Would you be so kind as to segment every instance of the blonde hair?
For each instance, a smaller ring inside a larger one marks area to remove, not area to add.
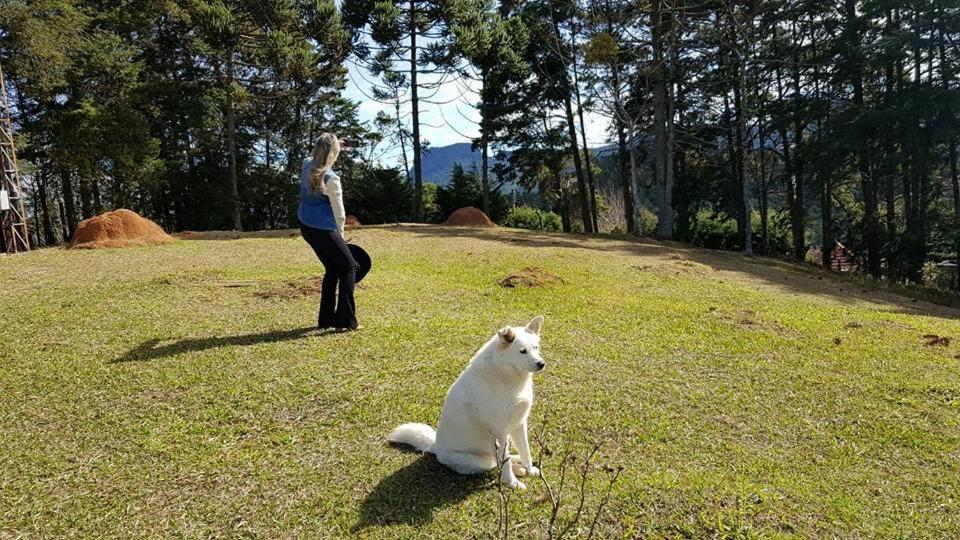
[[[333,165],[338,157],[340,150],[340,146],[338,137],[331,133],[323,133],[319,138],[312,152],[312,158],[309,183],[310,191],[315,193],[324,189],[325,185],[324,177],[326,173]]]

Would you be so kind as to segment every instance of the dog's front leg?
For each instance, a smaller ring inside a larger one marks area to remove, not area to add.
[[[497,439],[500,443],[497,453],[498,466],[501,468],[501,481],[509,487],[519,489],[525,489],[526,487],[524,483],[518,480],[511,465],[509,452],[510,444],[509,436],[505,433],[498,436]]]
[[[524,419],[511,433],[511,439],[517,448],[522,465],[526,472],[526,475],[533,476],[539,476],[540,472],[538,468],[534,466],[529,446],[527,428],[527,423]]]

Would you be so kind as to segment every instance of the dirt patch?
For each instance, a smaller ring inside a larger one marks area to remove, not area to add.
[[[461,226],[488,227],[495,227],[494,222],[481,210],[474,207],[464,207],[453,212],[446,221],[444,225]]]
[[[320,293],[320,288],[323,276],[317,277],[304,278],[288,281],[269,289],[256,291],[252,294],[258,298],[267,299],[277,298],[284,299],[295,299],[310,296],[318,296]]]
[[[927,334],[922,336],[926,346],[932,347],[937,346],[948,347],[953,339],[947,336],[939,336],[935,334]]]
[[[79,223],[70,241],[70,247],[82,249],[115,248],[173,243],[175,239],[169,235],[156,223],[139,215],[135,212],[127,209],[119,209],[84,220]]]
[[[321,291],[321,287],[323,276],[302,278],[286,281],[275,285],[267,289],[258,290],[253,292],[253,296],[264,299],[271,299],[275,298],[284,299],[295,299],[314,296],[319,297]],[[247,283],[239,282],[237,283],[227,283],[220,285],[229,288],[241,288],[251,286]],[[356,283],[355,288],[359,290],[366,288],[365,284]]]
[[[863,327],[864,326],[860,323],[855,321],[852,321],[845,324],[843,328],[850,329],[859,329]]]
[[[734,311],[729,311],[710,306],[707,311],[725,322],[745,328],[751,328],[772,331],[782,336],[788,336],[796,334],[793,330],[776,321],[765,319],[753,310],[747,309],[742,309]]]
[[[526,287],[540,287],[555,283],[561,283],[564,281],[559,276],[550,272],[537,267],[527,267],[518,272],[511,273],[498,281],[499,286],[507,288]]]

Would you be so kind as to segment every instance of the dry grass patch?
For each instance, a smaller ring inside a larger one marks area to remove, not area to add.
[[[550,284],[563,282],[561,277],[551,272],[538,267],[526,267],[519,271],[511,273],[498,281],[499,286],[506,288],[527,287],[542,287]]]

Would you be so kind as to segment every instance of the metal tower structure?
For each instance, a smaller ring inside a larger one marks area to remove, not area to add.
[[[12,117],[2,67],[0,67],[0,223],[2,223],[2,232],[3,246],[7,253],[16,253],[30,250],[28,229],[15,147]]]

